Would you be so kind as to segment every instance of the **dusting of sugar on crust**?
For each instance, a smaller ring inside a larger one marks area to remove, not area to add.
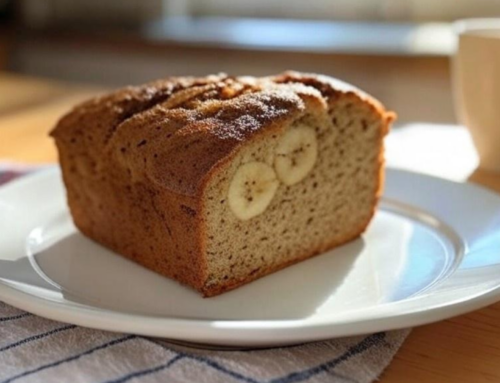
[[[95,98],[78,106],[60,121],[51,134],[58,139],[76,139],[73,135],[80,133],[96,153],[104,151],[119,159],[118,163],[129,168],[131,175],[143,173],[152,180],[179,194],[192,195],[198,194],[206,176],[219,162],[229,158],[239,145],[253,136],[289,119],[296,118],[305,108],[304,100],[309,99],[325,106],[339,93],[352,93],[370,103],[381,113],[386,113],[382,106],[368,95],[343,82],[324,76],[287,72],[278,76],[260,78],[250,77],[233,77],[223,73],[204,77],[173,77],[137,87],[126,87],[110,94]],[[90,120],[98,118],[99,122],[79,133],[77,119]]]

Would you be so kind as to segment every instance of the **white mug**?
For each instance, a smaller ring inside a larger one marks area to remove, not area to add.
[[[472,19],[457,21],[454,26],[458,36],[458,48],[453,60],[453,78],[455,105],[459,120],[469,129],[480,159],[480,168],[489,171],[500,172],[500,19]]]

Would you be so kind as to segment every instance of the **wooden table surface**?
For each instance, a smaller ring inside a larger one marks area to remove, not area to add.
[[[381,378],[381,383],[417,383],[451,382],[464,383],[500,382],[500,303],[478,311],[448,320],[415,328]],[[54,146],[47,135],[59,117],[76,103],[100,92],[100,89],[74,85],[70,86],[48,81],[0,73],[0,159],[36,163],[55,162],[57,157]],[[500,176],[477,171],[470,179],[500,192]]]

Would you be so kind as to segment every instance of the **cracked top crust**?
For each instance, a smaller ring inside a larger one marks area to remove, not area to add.
[[[219,162],[229,159],[237,147],[255,135],[277,127],[284,122],[298,117],[307,106],[324,110],[343,94],[349,94],[366,102],[380,117],[384,122],[380,128],[385,130],[394,117],[393,112],[387,112],[380,103],[365,93],[345,83],[329,77],[295,72],[287,72],[276,76],[259,78],[249,77],[233,77],[221,74],[198,78],[192,77],[173,77],[136,87],[127,87],[106,95],[94,98],[77,106],[60,120],[51,133],[59,147],[68,147],[74,159],[79,161],[82,175],[92,176],[92,171],[110,169],[118,164],[128,169],[133,179],[138,181],[146,178],[176,193],[192,196],[199,193],[207,177]]]

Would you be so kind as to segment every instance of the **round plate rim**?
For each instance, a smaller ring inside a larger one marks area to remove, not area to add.
[[[382,331],[392,330],[426,324],[469,312],[486,306],[500,300],[500,286],[471,297],[440,306],[366,319],[334,322],[330,321],[309,323],[307,319],[289,320],[251,320],[245,321],[159,317],[121,312],[75,303],[68,304],[63,302],[51,301],[42,297],[24,292],[10,285],[7,281],[0,280],[0,299],[6,303],[40,316],[87,327],[116,332],[127,332],[141,335],[161,337],[210,344],[257,346],[268,345],[284,345],[344,336],[358,335]],[[464,184],[427,175],[393,168],[387,168],[387,179],[392,175],[405,175],[468,188],[497,198],[500,206],[500,196],[489,190],[474,184]],[[46,177],[53,177],[59,173],[58,169],[50,169],[29,175],[0,188],[0,200],[3,193],[32,183]]]

